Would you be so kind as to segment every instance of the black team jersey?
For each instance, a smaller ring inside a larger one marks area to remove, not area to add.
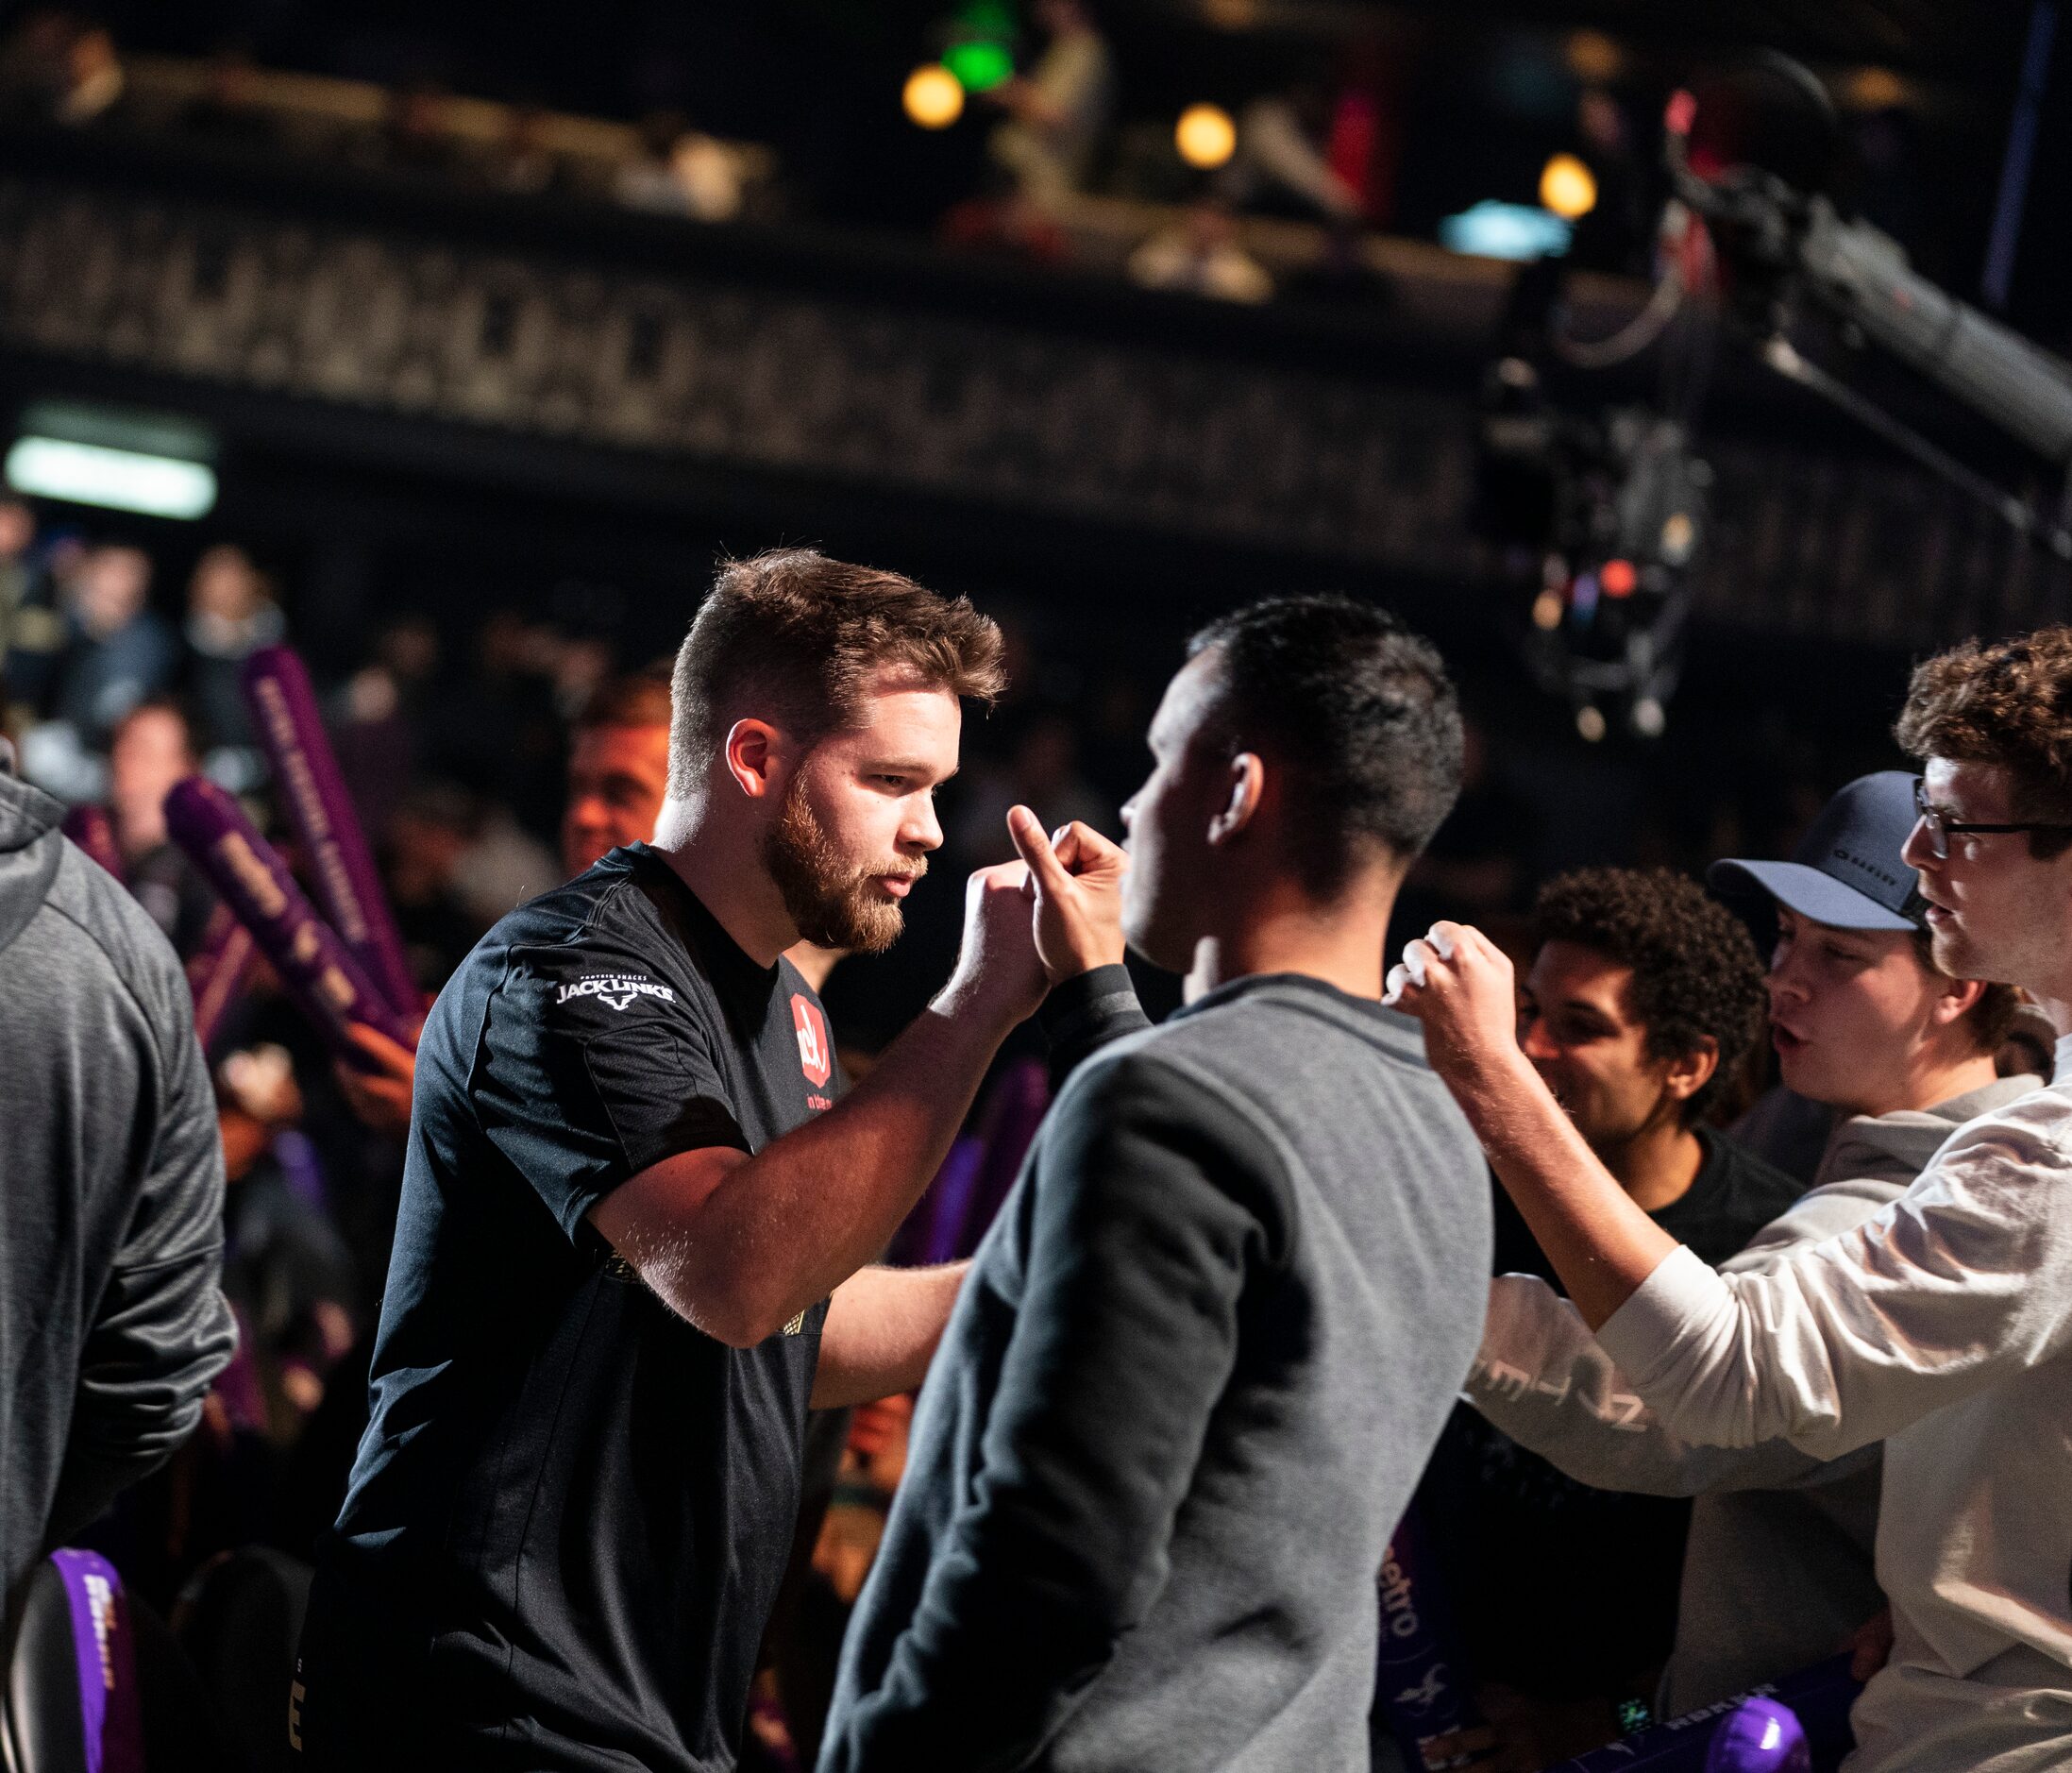
[[[733,1765],[759,1638],[792,1542],[806,1411],[826,1307],[819,1304],[753,1349],[734,1350],[669,1311],[584,1219],[590,1207],[632,1175],[673,1154],[717,1145],[755,1152],[831,1105],[832,1052],[821,1005],[789,963],[761,968],[739,949],[656,852],[637,844],[504,918],[472,952],[437,1001],[422,1037],[400,1212],[371,1372],[371,1413],[337,1528],[323,1545],[291,1716],[312,1766],[720,1769]]]

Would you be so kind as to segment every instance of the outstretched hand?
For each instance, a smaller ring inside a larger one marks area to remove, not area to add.
[[[1444,920],[1434,924],[1426,936],[1406,944],[1403,961],[1390,971],[1383,1005],[1403,1009],[1423,1022],[1427,1058],[1437,1072],[1457,1092],[1517,1057],[1517,999],[1511,960],[1476,928]]]
[[[1122,849],[1081,821],[1072,821],[1049,838],[1031,809],[1018,804],[1008,812],[1009,834],[1027,870],[1026,893],[1034,905],[1035,941],[1048,982],[1053,986],[1098,967],[1123,961],[1126,947],[1121,929],[1120,893],[1129,860]]]

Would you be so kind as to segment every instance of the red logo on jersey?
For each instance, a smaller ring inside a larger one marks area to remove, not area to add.
[[[793,994],[791,1004],[802,1073],[808,1082],[817,1088],[826,1086],[832,1073],[832,1048],[826,1021],[819,1006],[801,994]]]

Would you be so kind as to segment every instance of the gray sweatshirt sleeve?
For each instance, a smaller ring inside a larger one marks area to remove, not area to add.
[[[936,1550],[910,1621],[891,1646],[882,1680],[850,1711],[823,1750],[819,1773],[958,1767],[999,1773],[1026,1765],[1074,1708],[1164,1588],[1173,1524],[1237,1355],[1238,1305],[1251,1275],[1286,1262],[1289,1194],[1283,1169],[1264,1136],[1224,1100],[1166,1061],[1133,1054],[1087,1073],[1059,1101],[1030,1186],[1027,1277],[983,1439],[983,1468]]]
[[[144,1014],[156,1023],[144,1088],[128,1109],[153,1118],[154,1135],[143,1147],[143,1174],[126,1179],[129,1208],[110,1272],[87,1329],[70,1435],[50,1517],[49,1543],[59,1544],[92,1519],[123,1489],[160,1464],[197,1427],[208,1387],[234,1353],[237,1332],[222,1291],[224,1169],[214,1102],[177,971],[168,952],[164,961],[178,1000],[147,1003]]]
[[[1107,1043],[1152,1025],[1140,1005],[1126,966],[1119,964],[1097,968],[1061,983],[1047,996],[1037,1018],[1052,1049],[1051,1084],[1054,1094],[1079,1064]]]

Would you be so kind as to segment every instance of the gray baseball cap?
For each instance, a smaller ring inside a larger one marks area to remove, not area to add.
[[[1912,774],[1891,769],[1861,777],[1841,789],[1825,807],[1788,862],[1723,858],[1708,870],[1708,884],[1725,898],[1758,891],[1813,922],[1847,929],[1904,931],[1924,928],[1926,905],[1913,870],[1901,860],[1900,852],[1916,820]]]

